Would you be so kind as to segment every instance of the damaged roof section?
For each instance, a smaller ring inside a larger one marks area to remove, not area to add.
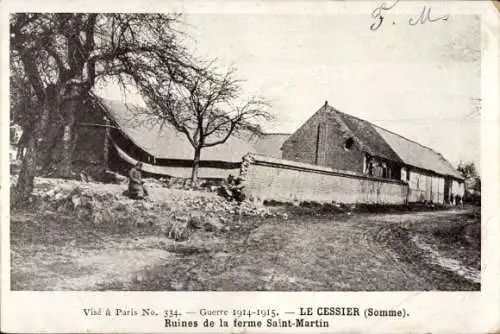
[[[161,124],[150,116],[147,109],[117,101],[100,97],[96,97],[101,106],[122,132],[136,145],[156,158],[163,159],[193,160],[194,150],[185,135],[181,133],[168,123]],[[283,143],[290,135],[283,133],[243,134],[230,136],[224,144],[203,148],[201,160],[236,162],[241,162],[242,157],[248,153],[256,153],[276,158],[282,158],[281,147]]]
[[[148,114],[147,109],[99,97],[98,99],[101,105],[123,133],[136,145],[156,158],[165,159],[193,160],[194,150],[186,136],[178,131],[168,123],[161,123],[153,119]],[[237,162],[241,162],[241,157],[248,153],[257,153],[252,145],[244,140],[235,136],[231,136],[224,144],[204,148],[202,151],[202,160],[220,161]]]
[[[380,157],[394,162],[405,163],[403,161],[386,141],[376,130],[370,122],[357,118],[339,111],[328,105],[330,112],[333,112],[336,116],[338,120],[346,125],[351,131],[355,139],[357,139],[364,151],[372,155]]]
[[[328,111],[335,113],[342,122],[347,125],[352,132],[355,138],[359,140],[364,151],[372,155],[378,156],[385,159],[437,173],[437,174],[451,176],[458,179],[463,179],[459,172],[439,153],[430,148],[390,131],[366,121],[339,111],[328,105]]]
[[[343,135],[344,139],[351,138],[356,141],[363,152],[391,161],[403,166],[405,165],[428,171],[445,176],[450,176],[457,179],[464,180],[461,175],[449,161],[448,161],[439,153],[430,148],[374,124],[370,122],[342,112],[325,103],[314,115],[318,115],[322,113],[327,113],[334,116],[323,119],[329,122],[335,121],[338,124]],[[300,128],[294,134],[283,140],[284,144],[289,139],[295,137]],[[306,123],[314,117],[313,115]]]

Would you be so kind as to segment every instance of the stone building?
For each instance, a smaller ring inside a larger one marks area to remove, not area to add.
[[[294,133],[284,141],[282,148],[282,159],[312,164],[374,177],[400,180],[408,184],[408,202],[425,202],[442,203],[449,202],[457,196],[461,198],[464,194],[464,180],[460,173],[439,153],[430,148],[366,121],[339,111],[326,103],[315,113]]]

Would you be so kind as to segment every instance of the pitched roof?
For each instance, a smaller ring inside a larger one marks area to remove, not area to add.
[[[338,111],[331,106],[328,111],[332,112],[337,115],[337,120],[344,123],[351,131],[352,136],[359,142],[364,150],[372,155],[376,155],[382,158],[393,161],[404,163],[401,159],[383,137],[374,129],[373,125],[369,122]]]
[[[373,124],[373,127],[395,151],[405,164],[417,167],[422,169],[431,170],[442,175],[449,175],[460,179],[464,179],[457,170],[439,153],[427,147],[387,130]]]
[[[349,127],[355,137],[365,146],[364,148],[368,153],[390,160],[402,163],[422,169],[432,171],[438,174],[452,176],[459,179],[463,179],[459,172],[439,153],[430,148],[385,129],[367,121],[339,111],[330,106],[329,110],[337,114],[342,121]]]
[[[430,148],[378,126],[370,122],[339,111],[331,106],[327,105],[322,107],[315,113],[326,112],[332,113],[345,135],[352,136],[358,143],[364,151],[372,155],[403,164],[434,172],[441,175],[446,175],[454,177],[458,179],[463,179],[460,173],[439,153]]]
[[[142,149],[157,158],[172,159],[192,160],[194,155],[194,150],[186,136],[178,131],[171,125],[167,123],[162,125],[153,121],[144,113],[147,109],[131,105],[127,105],[119,101],[106,99],[101,97],[97,97],[98,101],[108,114],[115,122],[123,133],[135,144]],[[232,135],[224,144],[203,148],[201,154],[201,160],[207,160],[237,162],[241,162],[242,157],[249,152],[256,153],[255,149],[246,141]]]

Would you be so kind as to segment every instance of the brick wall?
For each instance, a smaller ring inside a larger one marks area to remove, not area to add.
[[[241,174],[245,181],[245,193],[249,198],[259,200],[273,200],[286,202],[303,201],[350,203],[404,204],[406,201],[408,185],[400,181],[367,177],[355,173],[331,169],[331,168],[296,162],[255,155],[245,156]]]
[[[325,111],[321,108],[294,133],[283,145],[283,159],[330,167],[335,169],[348,170],[360,173],[363,173],[363,160],[364,156],[358,144],[355,140],[352,146],[346,149],[344,144],[352,136],[343,130],[341,125],[337,120],[333,112]]]

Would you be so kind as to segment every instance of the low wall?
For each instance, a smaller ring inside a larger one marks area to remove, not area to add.
[[[245,181],[245,193],[248,198],[259,200],[273,200],[286,202],[301,201],[333,202],[344,203],[398,204],[405,204],[407,197],[408,185],[400,181],[375,178],[319,166],[272,158],[264,156],[250,154],[244,157],[240,174]]]

